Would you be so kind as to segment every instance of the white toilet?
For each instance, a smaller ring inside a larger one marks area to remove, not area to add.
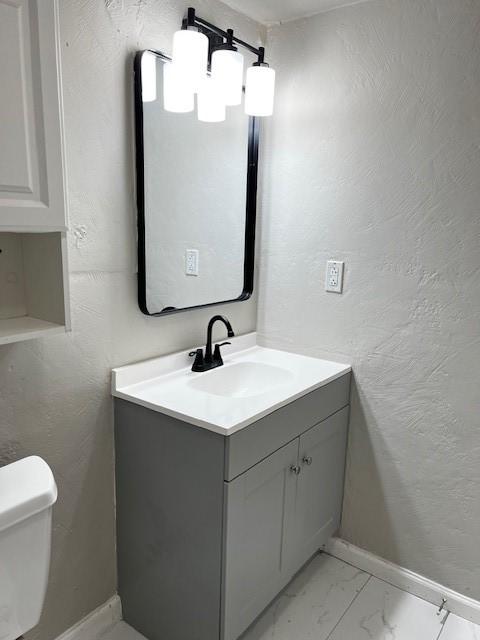
[[[32,456],[0,468],[0,640],[15,640],[38,623],[42,609],[47,585],[50,560],[52,508],[57,498],[57,489],[53,475],[48,465],[40,457]]]

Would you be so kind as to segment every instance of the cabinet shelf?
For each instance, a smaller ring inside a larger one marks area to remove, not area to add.
[[[65,326],[28,316],[18,317],[19,318],[0,319],[0,345],[42,337],[50,336],[56,334],[66,332]]]
[[[7,344],[68,331],[69,325],[68,282],[66,264],[66,246],[65,233],[40,233],[36,234],[18,233],[0,233],[0,344]]]

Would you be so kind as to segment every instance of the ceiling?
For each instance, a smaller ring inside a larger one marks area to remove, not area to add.
[[[338,7],[355,4],[366,1],[367,0],[222,0],[225,4],[259,22],[266,24],[287,21],[312,15]]]

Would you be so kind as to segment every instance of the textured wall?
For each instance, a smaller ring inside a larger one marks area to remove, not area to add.
[[[69,335],[0,347],[0,464],[34,453],[43,456],[54,469],[59,489],[59,500],[55,509],[51,575],[45,610],[40,626],[28,635],[31,640],[51,640],[115,593],[112,404],[109,389],[111,367],[184,348],[203,341],[212,310],[191,312],[166,318],[144,318],[136,307],[135,229],[132,121],[133,116],[132,55],[137,48],[158,47],[169,52],[172,34],[179,25],[188,2],[169,0],[60,0],[70,223],[70,272],[73,330]],[[255,42],[261,34],[255,25],[213,0],[196,1],[200,14],[220,24],[236,26],[241,36]],[[255,328],[256,305],[254,300],[218,309],[228,315],[238,333]]]
[[[266,344],[353,363],[355,376],[342,535],[358,545],[480,600],[480,366],[480,3],[476,0],[384,0],[365,3],[271,29],[269,47],[278,75],[277,111],[270,127],[265,162],[263,248],[258,326]],[[341,296],[324,292],[325,262],[329,257],[346,261],[345,293]]]

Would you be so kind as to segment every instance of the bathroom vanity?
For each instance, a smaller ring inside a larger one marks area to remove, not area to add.
[[[257,347],[254,334],[234,339],[231,347],[224,348],[224,366],[206,373],[191,373],[187,354],[177,354],[114,370],[115,422],[119,588],[125,620],[151,640],[236,640],[313,554],[324,545],[338,527],[341,510],[349,404],[350,366]]]

